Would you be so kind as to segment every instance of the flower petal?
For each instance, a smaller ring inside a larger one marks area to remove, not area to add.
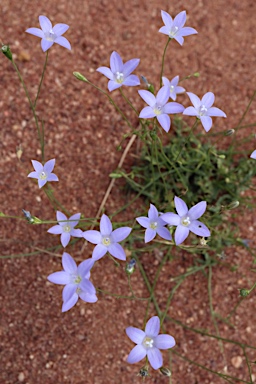
[[[196,205],[189,209],[191,210],[188,211],[188,215],[191,220],[195,220],[202,216],[204,213],[206,209],[207,204],[206,201],[203,201],[196,204]]]
[[[189,230],[195,234],[202,237],[208,237],[210,236],[210,232],[206,225],[201,222],[197,220],[194,220],[189,226]]]
[[[181,36],[188,36],[194,34],[198,34],[197,30],[193,28],[189,27],[186,27],[182,28],[180,32]]]
[[[182,46],[184,42],[184,38],[181,36],[176,35],[174,38],[178,43]]]
[[[207,132],[211,129],[212,125],[212,118],[208,116],[201,116],[201,122],[206,132]]]
[[[128,237],[131,232],[132,228],[128,227],[122,227],[113,231],[111,236],[114,242],[119,242],[123,240],[127,237]]]
[[[93,244],[97,244],[101,243],[102,237],[101,233],[99,231],[93,230],[88,230],[83,233],[83,236],[85,239]]]
[[[67,219],[66,215],[59,211],[57,211],[56,214],[57,221],[58,221],[60,225],[65,225],[68,219]]]
[[[126,328],[126,333],[129,338],[135,343],[137,344],[141,344],[146,335],[144,331],[140,329],[130,326]]]
[[[220,109],[215,107],[210,107],[212,108],[209,108],[207,112],[208,114],[208,116],[226,117],[227,117],[225,113]]]
[[[31,161],[36,172],[41,172],[43,170],[43,166],[39,161],[35,160],[31,160]]]
[[[100,231],[102,235],[103,236],[107,236],[111,234],[112,230],[112,224],[108,216],[104,214],[103,214],[100,221]]]
[[[68,49],[71,50],[71,46],[69,42],[65,37],[61,36],[60,36],[56,38],[54,42],[60,45],[60,46],[64,46],[63,47]]]
[[[71,229],[70,234],[71,236],[79,238],[83,237],[83,231],[80,229],[73,229],[75,228]]]
[[[194,116],[198,116],[199,112],[198,114],[198,110],[191,106],[192,107],[187,107],[183,112],[184,115]]]
[[[164,23],[169,29],[171,28],[173,24],[173,20],[171,16],[166,12],[162,10],[161,11],[161,16]]]
[[[190,100],[195,108],[198,109],[199,109],[201,105],[201,101],[199,97],[193,93],[189,92],[187,92],[188,97],[189,95]]]
[[[156,348],[161,349],[168,349],[174,347],[176,343],[174,338],[170,335],[160,334],[155,339],[154,344]]]
[[[49,174],[47,177],[47,181],[57,181],[55,182],[59,181],[58,176],[53,173]]]
[[[211,92],[207,92],[203,97],[201,101],[201,105],[202,103],[207,109],[211,107],[213,105],[215,98],[214,94]]]
[[[150,204],[150,207],[148,211],[148,217],[150,220],[151,221],[157,221],[159,216],[157,208],[152,204]]]
[[[46,232],[53,234],[62,234],[63,231],[62,226],[58,225],[56,225],[54,226],[47,230],[49,231]]]
[[[75,227],[79,222],[81,215],[81,213],[77,213],[73,215],[69,218],[70,223],[69,224],[73,227]]]
[[[250,156],[250,158],[256,159],[256,150],[254,150]]]
[[[37,178],[38,179],[39,178],[38,173],[39,172],[32,171],[34,172],[30,172],[27,177],[33,178]]]
[[[69,28],[70,27],[66,24],[59,23],[57,24],[53,27],[53,31],[58,37],[65,33]]]
[[[187,227],[180,225],[178,225],[175,232],[175,241],[176,245],[178,245],[180,244],[188,237],[189,233],[189,229]]]
[[[94,265],[95,262],[96,261],[91,258],[85,260],[79,264],[77,271],[79,275],[83,278],[86,277],[89,272]]]
[[[159,227],[158,229],[157,227],[157,231],[156,229],[158,235],[164,239],[168,240],[172,240],[172,237],[169,231],[166,227]]]
[[[48,276],[47,279],[51,282],[56,284],[65,285],[70,283],[70,277],[69,273],[68,273],[64,271],[60,271],[53,273]]]
[[[157,115],[157,119],[162,128],[167,132],[170,130],[171,122],[170,117],[166,114],[160,114],[162,115]]]
[[[41,188],[47,183],[48,179],[49,178],[47,178],[43,180],[39,178],[38,177],[38,182],[39,188]]]
[[[169,36],[170,30],[170,28],[166,26],[164,26],[160,28],[159,31],[159,32],[164,34],[168,36]]]
[[[114,257],[120,260],[126,260],[126,256],[125,252],[123,248],[120,244],[116,243],[112,243],[108,248],[108,252]]]
[[[52,29],[52,25],[51,21],[45,16],[41,15],[39,16],[39,20],[40,26],[41,28],[44,33],[48,32]]]
[[[117,72],[123,72],[123,62],[120,56],[117,52],[113,51],[110,57],[110,68],[114,75]]]
[[[160,328],[160,320],[158,316],[154,316],[150,319],[149,319],[147,323],[146,322],[145,332],[147,336],[151,337],[155,337],[159,334]]]
[[[81,292],[79,295],[80,298],[84,301],[89,303],[93,303],[97,302],[98,298],[97,298],[96,294],[91,294],[87,292]]]
[[[126,62],[123,67],[123,73],[125,78],[129,76],[136,68],[139,65],[140,59],[135,58],[133,59],[132,59]]]
[[[137,221],[142,227],[147,228],[149,227],[150,223],[150,221],[148,217],[139,217],[135,219],[137,220]],[[255,152],[256,154],[256,149]]]
[[[70,283],[72,284],[67,284],[64,288],[62,292],[62,297],[64,302],[65,302],[69,301],[72,296],[76,293],[77,288],[77,284]]]
[[[106,67],[100,67],[95,70],[101,73],[108,78],[108,79],[113,80],[114,78],[112,71],[111,72],[110,68]]]
[[[151,108],[153,107],[148,106],[146,107],[144,107],[141,111],[139,115],[139,118],[151,118],[156,116],[156,115],[153,109]]]
[[[176,226],[180,224],[180,216],[174,213],[170,212],[166,213],[165,213],[161,215],[161,219],[165,221],[167,223],[171,225],[175,225]]]
[[[73,258],[72,259],[71,255],[65,252],[64,251],[62,258],[62,264],[64,271],[70,274],[73,274],[77,272],[77,265]]]
[[[145,232],[145,236],[144,240],[146,244],[147,243],[154,239],[156,235],[156,230],[153,229],[149,227],[149,229],[148,227]]]
[[[55,165],[55,159],[52,159],[48,161],[44,164],[43,168],[46,173],[50,173],[52,172]]]
[[[96,246],[93,251],[92,258],[95,260],[99,260],[101,258],[107,253],[108,250],[109,249],[101,244],[99,244],[97,245]]]
[[[149,349],[147,352],[148,359],[153,369],[157,370],[158,369],[163,366],[163,360],[161,352],[156,348],[151,348],[153,349]]]
[[[111,93],[114,90],[119,88],[122,87],[123,83],[118,83],[114,80],[109,80],[108,85],[108,89]]]
[[[147,353],[145,348],[141,345],[136,345],[131,351],[129,354],[127,358],[127,362],[131,364],[132,364],[136,363],[140,361],[145,357]]]
[[[186,11],[183,11],[181,12],[177,15],[176,16],[174,19],[173,24],[175,26],[179,28],[177,29],[181,29],[184,25],[186,21]]]
[[[141,97],[150,107],[154,107],[154,106],[156,103],[156,99],[154,95],[150,92],[146,90],[139,90],[138,92]]]
[[[123,85],[130,86],[135,86],[140,85],[140,81],[137,75],[130,75],[124,80]]]
[[[43,51],[44,52],[45,52],[52,46],[54,42],[53,41],[49,41],[43,38],[41,41],[41,47]]]
[[[65,312],[69,310],[77,303],[78,299],[78,295],[77,293],[73,293],[75,294],[71,297],[69,301],[64,302],[62,308],[62,312]]]
[[[68,245],[69,242],[71,237],[70,234],[71,233],[63,232],[61,235],[61,243],[64,248]]]
[[[187,214],[188,212],[188,208],[185,202],[180,198],[176,196],[175,195],[174,201],[176,210],[179,216],[181,217]]]
[[[80,286],[80,287],[82,290],[84,292],[95,295],[96,294],[96,290],[94,286],[90,280],[85,278],[81,281]]]
[[[162,106],[166,104],[169,98],[170,89],[169,86],[163,86],[158,92],[156,98],[156,102]]]
[[[179,103],[175,102],[170,102],[166,104],[163,109],[163,113],[174,114],[178,113],[182,113],[184,110],[185,109],[183,105]]]
[[[25,32],[29,33],[35,36],[42,38],[44,37],[44,34],[42,30],[38,28],[30,28],[25,31]]]

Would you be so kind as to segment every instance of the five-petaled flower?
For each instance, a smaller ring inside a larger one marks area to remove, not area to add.
[[[126,255],[124,250],[118,242],[124,240],[131,232],[132,228],[128,227],[122,227],[118,228],[113,231],[112,228],[112,223],[107,215],[103,214],[100,221],[100,231],[92,230],[88,230],[83,233],[84,238],[88,241],[94,244],[97,244],[93,251],[92,257],[95,261],[101,258],[108,252],[114,257],[121,260],[126,260]]]
[[[171,348],[175,346],[175,339],[171,335],[161,334],[159,336],[160,326],[160,321],[158,316],[155,316],[148,320],[144,331],[135,327],[131,327],[126,328],[126,334],[133,342],[137,344],[131,351],[127,358],[127,362],[132,364],[141,361],[146,355],[152,368],[156,370],[163,366],[163,359],[161,354],[160,349],[167,349]]]
[[[161,13],[162,19],[165,25],[159,29],[159,33],[160,32],[166,35],[171,39],[175,39],[180,45],[183,45],[184,41],[184,36],[186,36],[199,33],[193,28],[189,27],[184,27],[184,25],[186,21],[186,11],[183,11],[178,14],[173,20],[171,16],[166,12],[165,11],[161,11]]]
[[[211,129],[212,125],[212,118],[209,116],[226,117],[226,114],[220,109],[212,106],[214,102],[215,98],[214,94],[211,92],[206,93],[202,98],[202,100],[196,95],[190,92],[186,92],[189,97],[193,105],[193,107],[191,106],[185,109],[183,112],[184,115],[195,116],[199,119],[200,119],[203,126],[206,132],[207,132]]]
[[[59,181],[58,177],[53,173],[52,172],[55,165],[55,159],[48,160],[44,165],[39,162],[40,161],[32,160],[32,162],[35,171],[29,173],[28,177],[38,179],[38,184],[39,188],[43,187],[48,181]]]
[[[173,240],[169,231],[165,226],[166,226],[166,222],[165,221],[161,219],[161,214],[160,217],[158,211],[156,208],[153,204],[150,204],[150,208],[148,211],[148,217],[140,217],[136,218],[136,219],[142,227],[146,228],[145,235],[145,243],[150,242],[156,235],[157,234],[161,237],[167,240]]]
[[[122,85],[131,86],[136,86],[140,84],[139,78],[135,75],[130,75],[135,69],[138,65],[141,60],[136,58],[128,61],[124,64],[119,54],[113,51],[110,57],[110,68],[106,67],[100,67],[96,70],[106,76],[109,80],[108,84],[108,88],[110,92],[116,89],[121,87]]]
[[[70,50],[71,50],[71,46],[68,40],[64,37],[62,35],[68,30],[69,26],[65,24],[56,24],[53,28],[51,22],[46,16],[40,15],[39,17],[39,21],[41,29],[37,28],[30,28],[26,30],[26,32],[41,38],[41,45],[42,49],[44,52],[48,50],[54,43],[56,43]]]
[[[254,150],[250,156],[250,158],[256,159],[256,150]]]
[[[172,213],[170,212],[162,214],[161,217],[164,221],[170,225],[177,226],[175,233],[175,243],[178,245],[182,243],[188,236],[190,231],[199,236],[204,237],[209,237],[210,233],[209,229],[201,222],[196,219],[200,218],[204,213],[207,205],[205,201],[200,202],[188,210],[186,203],[181,199],[179,197],[175,197],[174,200],[176,210],[178,214]]]
[[[65,285],[62,293],[63,299],[62,312],[68,311],[70,309],[77,303],[79,297],[86,302],[93,303],[97,301],[96,290],[93,284],[89,281],[90,275],[90,271],[94,264],[94,262],[91,258],[84,261],[77,267],[76,263],[72,257],[68,253],[64,252],[62,257],[62,261],[63,271],[56,272],[49,275],[47,279],[51,282],[56,284]]]
[[[178,93],[179,94],[185,92],[185,88],[178,86],[179,78],[179,76],[175,76],[172,80],[169,81],[166,77],[162,77],[162,79],[164,86],[168,86],[170,90],[170,94],[169,97],[173,100],[175,101]]]
[[[180,104],[176,102],[167,102],[170,96],[170,90],[169,86],[163,86],[158,92],[156,97],[150,92],[146,90],[138,90],[139,93],[142,98],[149,106],[142,109],[139,116],[141,118],[149,118],[156,117],[159,123],[166,132],[168,132],[172,123],[168,114],[172,114],[181,113],[184,111],[184,107]]]
[[[52,234],[61,234],[61,242],[63,247],[65,248],[68,244],[70,240],[71,236],[76,237],[83,237],[83,231],[80,229],[75,229],[74,227],[78,224],[81,214],[79,213],[72,215],[68,220],[66,216],[66,215],[59,211],[57,211],[56,216],[57,216],[57,220],[59,224],[52,227],[46,232],[48,232]]]

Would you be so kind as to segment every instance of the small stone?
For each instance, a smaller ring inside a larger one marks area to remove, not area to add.
[[[19,372],[18,378],[19,382],[23,382],[25,378],[25,376],[23,372],[21,372],[20,374]]]
[[[243,360],[241,356],[236,356],[232,358],[231,361],[232,365],[236,368],[241,368],[239,367],[243,364],[242,363]]]

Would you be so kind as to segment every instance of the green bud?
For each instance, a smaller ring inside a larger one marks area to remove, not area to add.
[[[148,84],[148,91],[150,91],[154,96],[154,86],[152,84]]]
[[[240,296],[243,297],[247,297],[249,295],[250,291],[246,289],[241,289],[240,292]]]
[[[164,376],[170,377],[171,376],[171,372],[168,368],[164,367],[162,367],[161,366],[160,371]]]
[[[231,203],[227,206],[228,211],[229,210],[231,210],[237,208],[239,205],[240,204],[239,201],[235,201]]]
[[[198,72],[196,72],[192,75],[195,77],[199,77],[200,75],[200,73]]]
[[[5,214],[2,212],[0,212],[0,217],[5,217]]]
[[[226,136],[230,136],[234,134],[235,132],[235,130],[234,129],[230,129],[228,130],[223,134]]]
[[[135,269],[136,261],[135,259],[131,259],[126,265],[125,270],[127,274],[131,274],[133,273]]]
[[[148,368],[146,367],[142,367],[144,368],[141,368],[137,376],[140,376],[144,378],[145,377],[150,376],[148,370]]]
[[[8,59],[12,61],[12,53],[9,47],[9,45],[2,45],[2,49],[1,47],[3,53]]]
[[[73,72],[73,75],[79,80],[86,82],[88,82],[88,81],[83,75],[78,72]]]
[[[109,174],[109,177],[111,178],[118,179],[116,178],[121,178],[124,176],[120,173],[116,172],[113,172]]]

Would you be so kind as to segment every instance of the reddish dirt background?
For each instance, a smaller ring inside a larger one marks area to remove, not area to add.
[[[72,46],[71,52],[57,45],[52,46],[49,55],[49,63],[38,106],[39,117],[45,121],[46,146],[46,159],[57,158],[55,171],[61,181],[54,184],[56,196],[71,213],[81,212],[87,217],[95,216],[109,182],[109,173],[117,166],[121,153],[116,151],[116,147],[128,129],[104,96],[74,78],[71,72],[79,71],[103,88],[108,87],[106,78],[94,70],[98,67],[109,64],[109,56],[113,50],[118,51],[125,61],[135,57],[142,58],[137,73],[146,76],[150,82],[158,84],[161,56],[167,38],[157,31],[162,26],[161,9],[175,15],[186,8],[188,14],[187,25],[196,28],[200,34],[186,38],[182,48],[175,41],[168,47],[165,76],[186,76],[199,70],[200,78],[186,81],[186,89],[199,95],[212,90],[216,96],[216,105],[226,112],[228,119],[217,119],[216,129],[227,129],[235,126],[247,105],[255,87],[253,79],[256,65],[256,45],[254,37],[256,3],[250,0],[182,1],[133,0],[57,1],[46,2],[25,0],[18,2],[2,0],[0,34],[3,43],[9,43],[31,94],[35,95],[44,59],[39,39],[24,32],[28,27],[38,27],[38,15],[47,15],[54,24],[61,22],[71,25],[66,35]],[[4,384],[68,383],[73,384],[96,383],[138,383],[142,379],[135,375],[143,364],[128,365],[125,360],[133,345],[125,335],[125,328],[130,325],[142,327],[146,304],[100,295],[97,303],[92,305],[80,302],[69,312],[61,314],[61,288],[47,282],[47,275],[60,269],[60,255],[47,254],[43,251],[34,256],[19,258],[6,258],[1,260],[1,320],[0,329],[1,365],[0,382]],[[27,175],[32,170],[30,160],[41,158],[32,116],[23,90],[9,61],[1,55],[1,86],[0,187],[0,210],[8,215],[20,216],[23,207],[44,220],[53,220],[56,216],[45,195]],[[252,286],[255,280],[252,256],[244,250],[234,249],[227,254],[227,261],[238,268],[234,273],[224,265],[214,269],[213,284],[213,305],[216,312],[225,317],[238,301],[238,289]],[[214,335],[215,331],[210,319],[206,277],[199,274],[186,280],[177,292],[169,310],[169,315],[191,327],[205,329]],[[59,244],[59,237],[47,234],[48,225],[30,226],[23,220],[0,219],[1,255],[6,256],[32,252]],[[223,371],[225,363],[216,340],[192,332],[166,320],[166,329],[177,341],[176,351],[210,369]],[[232,320],[233,328],[219,321],[220,333],[223,337],[254,345],[256,331],[255,294],[252,294],[238,309]],[[123,267],[117,269],[107,257],[95,265],[92,280],[96,286],[115,293],[128,294],[128,286]],[[224,383],[222,379],[173,355],[172,383]],[[183,272],[193,264],[192,255],[184,256],[165,266],[156,290],[160,307],[164,309],[165,301],[174,285],[172,278]],[[224,343],[228,374],[249,382],[249,376],[241,349],[233,344]],[[119,180],[106,205],[106,213],[111,214],[127,201]],[[248,210],[245,217],[238,218],[242,237],[253,240],[255,221],[253,212]],[[153,255],[145,255],[141,260],[152,282],[159,260]],[[131,278],[137,296],[146,297],[148,293],[138,270]],[[69,246],[67,250],[79,261],[90,256],[92,248],[88,246],[83,255],[79,255],[81,243],[76,247]],[[135,88],[124,90],[139,109],[144,105]],[[154,371],[148,382],[165,384],[169,380]],[[125,212],[125,220],[145,210],[142,200],[135,210]],[[255,123],[255,109],[251,108],[247,123]],[[15,152],[20,144],[24,150],[19,162]],[[256,360],[256,352],[251,349],[248,353],[250,362]],[[188,106],[188,99],[185,95],[179,100]],[[132,160],[132,150],[125,161],[129,165]],[[111,94],[122,105],[118,92]],[[256,368],[252,363],[253,381],[256,376]],[[124,215],[118,215],[117,220],[124,221]],[[168,365],[168,352],[163,357]],[[152,306],[150,315],[156,314]],[[254,141],[250,151],[256,148]]]

